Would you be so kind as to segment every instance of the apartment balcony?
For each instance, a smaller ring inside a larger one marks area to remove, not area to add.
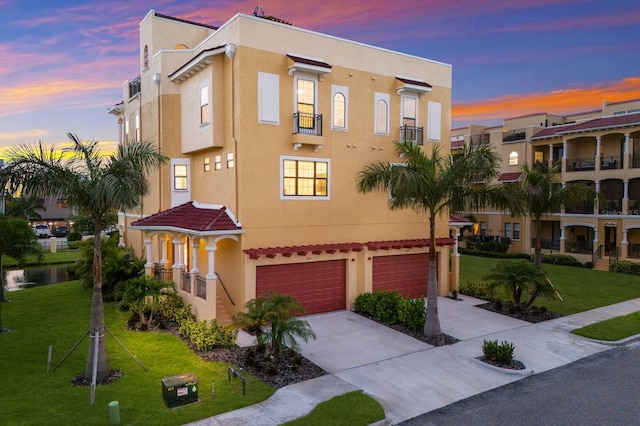
[[[558,239],[554,239],[548,240],[550,239],[541,238],[541,249],[544,250],[559,251],[560,249],[560,240]],[[531,241],[531,248],[535,248],[535,244],[536,240],[534,237]]]
[[[582,241],[576,240],[571,241],[565,241],[565,252],[568,253],[589,254],[593,254],[593,243],[591,242]]]
[[[423,145],[423,127],[418,127],[405,125],[400,127],[400,141],[409,140],[418,145]]]
[[[490,135],[488,134],[483,134],[481,135],[472,135],[470,139],[471,144],[474,145],[488,145],[490,142]]]
[[[129,98],[132,98],[141,92],[141,77],[139,74],[135,79],[129,82]]]
[[[631,167],[634,168],[640,168],[640,155],[638,156],[636,156],[634,155],[631,160]]]
[[[503,142],[510,142],[524,140],[526,137],[526,131],[523,129],[514,129],[516,130],[512,130],[503,132]]]
[[[595,203],[591,202],[590,203],[586,203],[580,206],[570,208],[566,207],[565,212],[567,214],[574,214],[593,215],[594,213],[594,204]]]
[[[322,114],[310,114],[297,112],[293,114],[293,138],[292,136],[293,149],[297,151],[304,145],[312,145],[314,148],[314,152],[318,152],[324,145],[324,140],[322,127],[323,125],[323,118]]]
[[[622,164],[621,157],[619,156],[605,156],[601,157],[601,170],[620,169],[622,168]]]
[[[595,157],[582,157],[584,158],[568,159],[566,161],[566,166],[567,172],[578,171],[591,171],[595,170]]]

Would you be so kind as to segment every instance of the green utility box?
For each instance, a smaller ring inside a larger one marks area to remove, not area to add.
[[[198,377],[192,373],[183,373],[183,374],[162,378],[162,386],[163,398],[167,407],[172,408],[183,405],[193,403],[198,401]]]

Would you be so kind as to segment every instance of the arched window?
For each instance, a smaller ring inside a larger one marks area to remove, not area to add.
[[[345,107],[346,103],[345,96],[339,92],[334,95],[333,100],[333,121],[332,125],[336,128],[345,128]]]
[[[376,133],[388,133],[388,106],[386,101],[382,99],[377,101],[376,108]]]
[[[511,152],[509,156],[509,165],[518,165],[518,153],[514,151],[515,152]]]
[[[149,67],[149,52],[148,45],[145,45],[143,53],[143,68],[145,69]]]

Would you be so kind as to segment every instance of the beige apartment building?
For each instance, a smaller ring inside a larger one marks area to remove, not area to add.
[[[453,151],[466,143],[488,143],[496,148],[502,159],[502,174],[499,180],[505,182],[519,180],[522,165],[545,164],[550,166],[561,164],[561,184],[582,182],[595,188],[597,195],[593,201],[581,207],[553,213],[543,219],[542,247],[544,252],[568,253],[583,262],[591,261],[603,270],[611,260],[622,259],[640,261],[640,138],[640,98],[621,102],[604,101],[601,109],[563,116],[541,113],[506,119],[502,126],[490,127],[475,125],[454,129],[451,133],[451,144]],[[477,220],[474,233],[490,237],[509,238],[512,252],[532,253],[534,244],[531,218],[509,216],[501,212],[484,211],[475,213]]]
[[[406,296],[426,296],[429,242],[427,217],[410,211],[390,211],[387,193],[359,194],[356,190],[357,173],[369,162],[398,160],[392,142],[409,138],[429,150],[436,143],[449,150],[452,69],[450,65],[306,30],[274,18],[239,13],[218,28],[149,11],[140,24],[140,75],[123,85],[123,100],[109,110],[118,120],[123,145],[136,140],[155,141],[171,161],[152,177],[153,193],[142,201],[142,215],[121,214],[119,225],[126,243],[147,259],[147,271],[174,280],[186,302],[191,304],[199,319],[221,318],[242,309],[245,302],[271,289],[296,296],[310,314],[350,308],[356,296],[365,291],[397,289]],[[448,294],[455,286],[456,257],[450,262],[456,239],[449,237],[459,226],[441,220],[437,226],[439,294]]]

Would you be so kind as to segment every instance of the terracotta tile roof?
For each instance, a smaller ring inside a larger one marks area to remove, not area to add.
[[[235,218],[229,210],[224,206],[217,206],[202,204],[195,202],[188,202],[176,207],[157,213],[136,221],[131,224],[131,229],[175,229],[205,233],[229,232],[242,231],[241,225]]]
[[[593,119],[576,124],[556,126],[544,129],[534,135],[531,139],[538,139],[552,137],[557,137],[563,134],[575,133],[594,130],[629,126],[634,125],[640,125],[640,113],[635,113],[631,114],[627,114]]]
[[[396,80],[397,79],[403,83],[417,86],[421,86],[427,88],[431,88],[433,87],[429,84],[425,82],[405,78],[396,76]]]
[[[358,252],[363,250],[363,244],[359,243],[339,243],[335,244],[325,244],[298,246],[275,247],[251,249],[242,250],[252,259],[257,259],[263,255],[269,258],[272,258],[279,254],[286,257],[289,257],[294,254],[304,256],[310,253],[314,254],[342,252],[347,252],[354,251]]]
[[[504,173],[499,177],[498,181],[501,182],[516,182],[520,177],[522,173],[520,172],[507,172],[509,173]]]
[[[465,217],[460,215],[456,215],[452,214],[453,215],[450,215],[449,225],[466,224],[473,223],[471,220]]]
[[[302,57],[296,56],[287,53],[287,57],[294,61],[294,62],[303,64],[308,65],[331,69],[333,67],[329,64],[324,62]]]
[[[370,242],[365,244],[369,250],[384,250],[402,248],[412,248],[429,247],[430,243],[430,239],[413,239],[409,240],[380,241]],[[453,238],[436,238],[436,246],[455,245],[455,239]]]
[[[560,131],[566,129],[574,125],[572,124],[566,124],[568,125],[564,125],[549,127],[544,129],[532,136],[532,139],[542,138],[549,137],[556,137],[559,130]]]
[[[455,141],[451,141],[451,148],[460,148],[464,147],[464,140],[459,140]]]
[[[155,16],[170,20],[174,20],[175,21],[189,24],[203,27],[208,28],[213,30],[217,30],[219,28],[218,27],[192,21],[187,20],[166,15],[156,12],[155,11]]]

